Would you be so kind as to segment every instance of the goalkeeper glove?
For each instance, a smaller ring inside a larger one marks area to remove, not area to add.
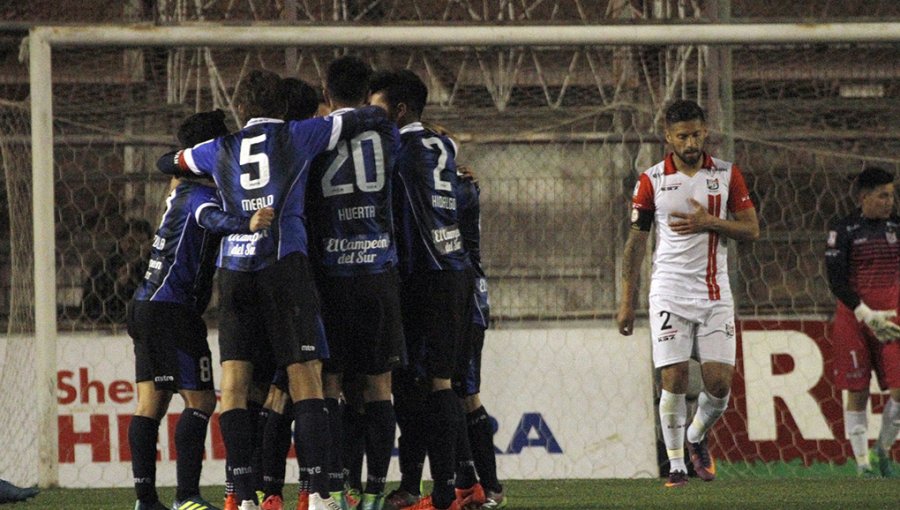
[[[868,326],[879,341],[885,343],[894,340],[900,339],[900,326],[889,320],[897,315],[895,310],[873,310],[864,303],[861,302],[854,310],[854,314],[859,321],[864,323]]]

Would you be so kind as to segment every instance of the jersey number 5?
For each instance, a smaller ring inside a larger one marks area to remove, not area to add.
[[[261,188],[267,185],[270,180],[270,172],[268,156],[263,152],[251,154],[251,147],[264,142],[266,138],[266,133],[255,137],[242,139],[241,144],[239,158],[239,163],[242,169],[247,165],[256,165],[258,177],[252,179],[252,172],[241,173],[240,180],[241,186],[247,190],[251,190]]]
[[[321,181],[323,196],[328,197],[352,193],[355,185],[351,182],[335,185],[334,181],[339,171],[352,154],[353,167],[355,175],[355,183],[361,192],[378,192],[384,187],[385,179],[384,159],[380,135],[373,131],[366,131],[350,140],[339,144],[337,148],[337,155],[323,176]],[[369,181],[366,166],[367,161],[363,149],[363,142],[370,142],[372,153],[371,161],[374,166],[375,181]]]

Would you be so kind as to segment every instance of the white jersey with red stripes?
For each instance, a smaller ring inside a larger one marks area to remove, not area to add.
[[[642,173],[636,186],[633,201],[634,215],[641,211],[653,211],[656,224],[657,244],[654,255],[650,295],[664,295],[715,300],[732,300],[728,276],[726,243],[716,231],[707,231],[685,235],[675,233],[669,226],[670,221],[679,219],[671,216],[673,212],[690,213],[695,209],[690,202],[691,197],[702,205],[710,214],[724,219],[729,214],[753,207],[742,173],[736,165],[704,154],[704,165],[695,175],[689,176],[678,171],[673,160],[673,154],[669,154],[665,159]]]

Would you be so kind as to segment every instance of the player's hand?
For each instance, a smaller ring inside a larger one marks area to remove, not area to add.
[[[884,343],[896,340],[900,340],[900,326],[890,320],[896,316],[896,310],[873,310],[864,303],[860,303],[854,311],[856,318],[867,325],[878,340]]]
[[[274,218],[274,209],[271,207],[266,207],[256,211],[250,221],[250,231],[255,233],[255,232],[269,228]]]
[[[463,165],[457,165],[457,172],[460,177],[461,178],[466,181],[470,181],[475,184],[479,183],[478,182],[477,176],[470,166]]]
[[[619,308],[616,318],[617,325],[620,333],[625,336],[629,336],[632,335],[634,325],[635,315],[633,307],[625,303],[622,303]]]
[[[678,218],[678,220],[670,221],[668,225],[675,233],[683,235],[692,234],[709,230],[713,220],[713,216],[697,201],[692,198],[688,200],[693,211],[687,213],[679,212],[674,212],[670,213],[670,217]]]

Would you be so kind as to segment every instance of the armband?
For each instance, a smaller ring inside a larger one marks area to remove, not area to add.
[[[631,214],[631,229],[634,230],[644,231],[646,232],[651,230],[652,224],[654,217],[654,211],[642,209],[633,208]]]

